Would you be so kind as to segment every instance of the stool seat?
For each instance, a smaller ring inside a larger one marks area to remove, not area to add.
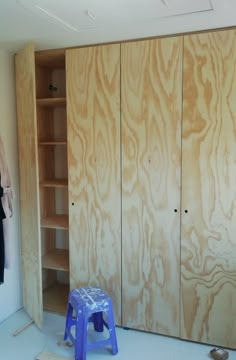
[[[70,298],[69,300],[74,309],[76,309],[81,306],[85,306],[88,310],[89,311],[93,313],[103,311],[107,311],[109,307],[109,302],[110,298],[106,292],[99,288],[93,287],[84,287],[86,288],[74,289],[70,294]]]
[[[64,340],[70,339],[75,347],[75,360],[85,360],[87,350],[102,346],[110,345],[114,356],[118,351],[114,319],[112,304],[112,300],[106,292],[100,288],[90,286],[72,290],[69,295],[68,299],[66,323],[65,329]],[[104,326],[109,330],[109,338],[102,340],[88,343],[87,338],[87,326],[89,322],[93,322],[94,330],[100,332],[104,331]],[[71,327],[75,325],[75,337],[71,333]],[[104,319],[104,315],[106,316],[106,320]],[[73,311],[75,315],[73,318]]]

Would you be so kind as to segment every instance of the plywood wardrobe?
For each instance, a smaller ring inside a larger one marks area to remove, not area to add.
[[[236,313],[236,253],[235,228],[236,100],[236,30],[224,30],[190,35],[64,50],[37,52],[30,46],[16,56],[17,92],[21,206],[22,252],[24,303],[27,310],[37,323],[41,325],[43,307],[56,310],[64,309],[69,288],[90,284],[104,287],[113,297],[117,323],[123,326],[236,349],[236,326],[233,320]]]
[[[183,38],[179,37],[168,38],[126,43],[121,45],[122,142],[122,295],[123,321],[128,327],[175,336],[179,336],[180,253],[180,180],[181,158],[181,119],[182,97],[182,60]]]
[[[90,284],[102,287],[112,296],[116,317],[116,323],[121,325],[121,202],[120,137],[120,44],[109,45],[69,50],[66,52],[68,124],[69,196],[70,210],[70,262],[71,284],[72,288]]]
[[[121,219],[120,124],[120,45],[108,45],[108,46],[69,50],[65,54],[65,50],[34,53],[33,47],[29,46],[16,56],[16,74],[21,204],[22,263],[24,307],[38,325],[42,326],[43,309],[61,313],[65,313],[69,289],[90,284],[100,286],[108,292],[113,298],[117,324],[121,323]]]
[[[236,30],[227,30],[188,36],[184,37],[183,106],[182,155],[182,202],[181,249],[181,337],[186,339],[236,348],[236,236],[236,97]]]

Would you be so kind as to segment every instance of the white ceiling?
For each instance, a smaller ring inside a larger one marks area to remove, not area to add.
[[[37,49],[45,49],[115,41],[132,39],[187,32],[214,28],[236,26],[236,0],[0,0],[0,48],[5,48],[11,51],[17,51],[29,41],[34,41]]]

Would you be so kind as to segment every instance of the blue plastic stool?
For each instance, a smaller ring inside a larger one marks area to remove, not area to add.
[[[85,360],[87,350],[93,349],[98,347],[110,345],[112,350],[112,354],[114,355],[118,353],[116,334],[112,304],[112,300],[106,292],[99,288],[90,286],[72,290],[69,295],[68,301],[66,322],[65,329],[64,340],[70,339],[74,345],[75,349],[75,360]],[[89,343],[87,341],[87,326],[89,322],[93,322],[94,330],[97,331],[102,332],[105,326],[109,332],[109,337],[106,339]],[[71,327],[75,324],[75,338],[71,333]],[[107,323],[103,318],[103,313],[107,313]],[[73,310],[75,314],[73,318]]]

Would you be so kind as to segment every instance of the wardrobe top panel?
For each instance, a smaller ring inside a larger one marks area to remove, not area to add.
[[[99,46],[112,44],[116,43],[120,44],[130,42],[143,41],[148,39],[152,39],[174,37],[194,35],[209,32],[216,32],[228,30],[228,31],[236,29],[232,27],[230,28],[223,28],[206,30],[194,32],[176,34],[170,35],[156,36],[144,39],[145,38],[136,39],[132,39],[124,41],[120,41],[104,43],[92,44],[80,46],[67,47],[63,48],[56,49],[44,50],[35,51],[35,59],[36,65],[51,68],[65,68],[65,58],[66,50],[74,49],[84,47]]]

